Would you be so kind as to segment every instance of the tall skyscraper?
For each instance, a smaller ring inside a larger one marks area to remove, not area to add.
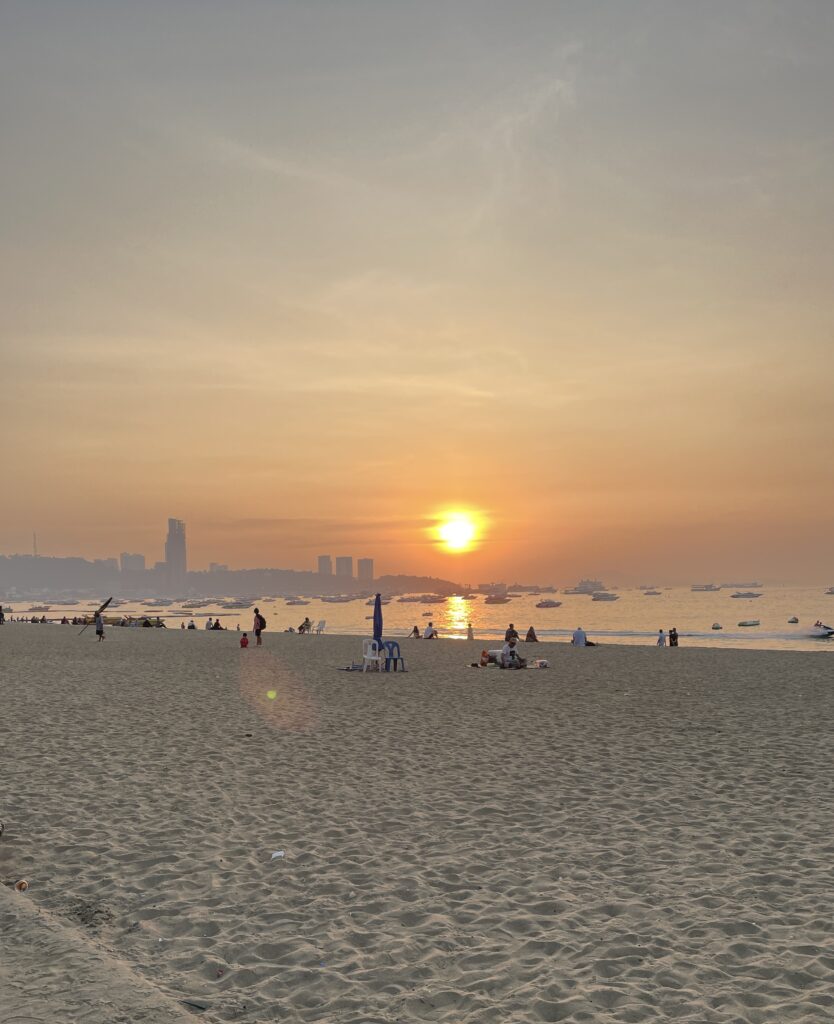
[[[333,576],[333,565],[331,555],[320,555],[318,558],[318,574],[322,576]]]
[[[357,578],[362,581],[372,581],[374,578],[374,560],[370,558],[363,558],[358,560],[357,565]]]
[[[335,573],[337,577],[353,578],[353,559],[350,555],[345,557],[337,557],[335,561]]]
[[[172,518],[168,518],[168,533],[165,544],[165,561],[167,580],[167,585],[173,590],[181,589],[185,585],[187,569],[185,522]]]

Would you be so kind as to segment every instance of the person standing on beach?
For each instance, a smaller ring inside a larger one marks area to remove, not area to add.
[[[669,647],[679,647],[678,638],[679,640],[678,633],[676,627],[671,627],[669,634]]]
[[[100,611],[96,611],[94,619],[95,625],[95,630],[99,643],[105,639],[104,630],[104,622]]]
[[[656,643],[656,646],[661,647],[666,647],[666,636],[662,627],[659,631]]]
[[[474,632],[473,627],[470,621],[467,626],[467,640],[474,640]]]
[[[266,621],[259,611],[260,610],[256,607],[254,611],[254,618],[253,629],[256,639],[256,646],[262,646],[262,639],[261,637],[262,631],[266,626]]]

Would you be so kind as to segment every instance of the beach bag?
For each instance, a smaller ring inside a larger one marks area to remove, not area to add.
[[[258,628],[262,630],[266,628],[267,625],[265,617],[261,614],[258,614]]]

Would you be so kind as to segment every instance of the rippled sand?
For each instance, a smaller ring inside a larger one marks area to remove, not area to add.
[[[0,927],[16,956],[0,960],[0,987],[13,1020],[172,1021],[198,1014],[203,1021],[473,1022],[823,1022],[834,1010],[834,782],[832,778],[833,662],[828,654],[538,645],[552,664],[545,672],[512,673],[467,668],[481,644],[405,641],[408,675],[339,673],[361,647],[355,638],[267,635],[265,649],[238,650],[237,635],[112,629],[103,645],[69,627],[7,626],[0,629],[2,882],[28,878],[29,893],[0,892]]]

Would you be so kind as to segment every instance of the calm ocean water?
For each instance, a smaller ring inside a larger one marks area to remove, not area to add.
[[[558,594],[522,595],[503,605],[487,605],[480,594],[474,601],[454,596],[438,604],[402,603],[395,597],[383,608],[386,637],[404,636],[416,624],[421,631],[430,620],[444,637],[465,637],[467,625],[471,621],[476,637],[489,642],[501,636],[511,621],[523,635],[532,624],[542,640],[564,640],[579,625],[597,642],[653,645],[659,628],[677,627],[683,646],[834,651],[834,642],[812,638],[802,633],[817,620],[834,624],[834,596],[826,595],[823,587],[764,586],[758,599],[732,599],[730,590],[693,592],[687,588],[662,589],[659,596],[651,597],[638,590],[623,589],[615,602],[593,602],[590,596]],[[370,635],[372,609],[361,599],[338,605],[312,598],[306,606],[287,606],[284,599],[261,598],[255,601],[267,618],[270,632],[298,626],[306,614],[315,623],[325,618],[328,633]],[[133,601],[120,606],[118,613],[144,613],[164,615],[170,629],[193,617],[201,629],[207,616],[219,616],[223,625],[250,630],[253,610],[227,610],[214,603],[200,609],[183,610],[181,604],[155,609]],[[85,601],[77,606],[52,604],[47,617],[80,614],[88,607]],[[562,601],[560,608],[542,610],[534,606],[543,598]],[[27,602],[17,602],[14,614],[24,614],[31,605]],[[740,620],[760,619],[757,627],[738,627]],[[722,631],[711,630],[713,622],[722,623]],[[800,618],[798,626],[787,623],[792,616]]]

